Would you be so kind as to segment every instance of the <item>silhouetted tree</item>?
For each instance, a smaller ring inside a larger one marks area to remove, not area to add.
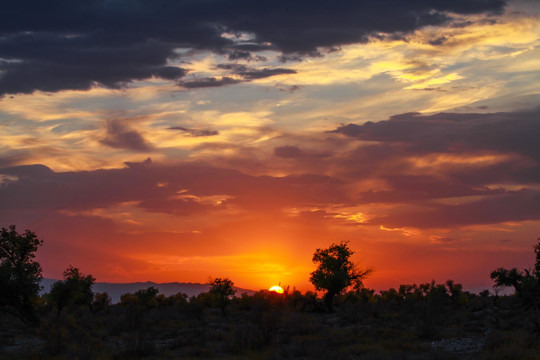
[[[102,292],[104,293],[95,293],[94,295],[94,299],[92,305],[92,311],[94,312],[103,311],[107,309],[111,304],[112,300],[108,293],[106,292]]]
[[[324,300],[328,310],[333,311],[332,305],[334,297],[349,287],[354,286],[356,290],[360,290],[363,286],[363,279],[372,272],[372,269],[359,270],[349,258],[355,253],[349,247],[347,242],[342,242],[339,244],[332,244],[328,249],[317,249],[313,257],[313,262],[318,264],[317,269],[311,273],[310,280],[318,291],[325,290]]]
[[[188,295],[182,292],[178,292],[177,294],[171,296],[172,298],[172,303],[176,306],[184,306],[188,304]]]
[[[139,290],[134,293],[128,293],[121,295],[121,300],[120,304],[125,308],[124,319],[124,325],[128,335],[127,344],[128,352],[132,353],[138,356],[148,355],[154,351],[154,345],[150,338],[151,332],[151,323],[149,322],[148,315],[152,309],[158,306],[157,296],[160,291],[154,287],[149,288]]]
[[[537,239],[538,243],[533,246],[533,247],[535,254],[536,259],[534,271],[534,274],[537,279],[540,279],[540,238]]]
[[[91,275],[85,275],[81,273],[79,269],[70,265],[64,272],[64,280],[58,281],[54,283],[47,297],[49,304],[53,305],[60,313],[65,307],[74,306],[86,306],[90,307],[92,303],[93,297],[92,287],[95,282],[95,278]]]
[[[16,230],[15,224],[7,228],[2,228],[0,234],[0,309],[9,310],[24,321],[33,325],[37,325],[39,321],[34,308],[34,304],[33,300],[36,298],[41,287],[40,285],[42,268],[38,262],[34,260],[36,251],[43,242],[33,232],[26,230],[23,234],[19,234]]]
[[[522,300],[525,306],[529,307],[533,306],[535,310],[540,310],[540,238],[538,238],[538,243],[533,246],[536,257],[536,261],[534,269],[532,271],[527,269],[521,271],[516,268],[509,269],[499,268],[493,271],[490,276],[494,283],[494,287],[498,288],[506,286],[510,286],[514,287],[516,295]]]
[[[209,293],[215,295],[218,305],[221,309],[223,315],[226,316],[226,306],[230,300],[230,296],[232,296],[235,294],[235,290],[233,287],[233,283],[230,279],[226,278],[216,278],[211,280],[209,283],[210,287]]]
[[[153,308],[157,306],[158,304],[157,296],[159,292],[159,290],[152,286],[146,289],[142,289],[135,292],[135,296],[139,299],[140,304],[149,309],[149,308]]]

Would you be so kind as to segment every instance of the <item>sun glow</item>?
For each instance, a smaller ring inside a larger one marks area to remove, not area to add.
[[[271,291],[281,294],[284,292],[283,288],[279,286],[273,286],[268,290]]]

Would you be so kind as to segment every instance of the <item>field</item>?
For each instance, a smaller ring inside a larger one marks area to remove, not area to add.
[[[121,303],[112,305],[104,294],[95,294],[91,306],[69,306],[60,311],[48,305],[44,298],[39,308],[40,326],[30,327],[14,317],[3,315],[0,342],[0,358],[5,359],[242,359],[498,359],[538,359],[540,354],[540,333],[538,329],[538,312],[524,306],[517,296],[494,296],[484,292],[478,295],[462,291],[460,287],[450,282],[446,284],[428,284],[404,286],[379,293],[366,289],[337,296],[333,311],[329,313],[315,293],[292,291],[281,294],[265,291],[228,299],[223,313],[216,298],[207,292],[191,298],[181,295],[166,297],[150,291],[143,291],[123,297]]]

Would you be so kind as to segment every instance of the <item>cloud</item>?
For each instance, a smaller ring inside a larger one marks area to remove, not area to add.
[[[334,132],[367,141],[375,141],[390,144],[405,144],[410,151],[418,154],[441,151],[454,153],[487,150],[492,151],[517,153],[531,158],[540,162],[540,148],[537,144],[537,138],[536,134],[540,133],[540,124],[538,120],[539,110],[524,112],[476,114],[472,113],[459,114],[455,113],[440,113],[428,116],[423,116],[418,113],[409,113],[393,116],[388,120],[376,122],[368,122],[362,125],[351,124],[340,126]]]
[[[214,87],[218,87],[230,85],[235,84],[242,82],[242,80],[236,79],[229,77],[216,78],[214,77],[208,77],[210,78],[205,78],[194,80],[186,81],[182,81],[178,82],[178,84],[189,89],[200,88]]]
[[[37,165],[26,165],[10,167],[5,167],[0,169],[0,173],[15,176],[18,180],[19,178],[26,179],[32,178],[34,177],[38,177],[46,180],[50,178],[54,175],[53,171],[47,167],[43,165],[35,164]]]
[[[176,130],[181,131],[191,136],[196,137],[201,137],[214,136],[219,135],[219,131],[215,130],[211,130],[205,129],[206,130],[190,129],[178,126],[174,126],[176,127],[170,127],[169,130]]]
[[[432,243],[439,244],[450,244],[457,243],[461,241],[461,239],[458,239],[449,237],[445,237],[436,235],[432,235],[431,237],[430,235],[430,241],[431,239]]]
[[[369,191],[360,193],[362,201],[370,203],[385,202],[397,203],[408,202],[416,202],[431,199],[436,199],[452,197],[477,196],[482,195],[494,195],[504,193],[504,189],[499,188],[491,189],[462,181],[458,181],[451,178],[444,178],[440,176],[426,175],[414,175],[400,174],[398,175],[384,175],[383,178],[392,190]]]
[[[0,187],[0,209],[50,209],[77,210],[109,207],[121,203],[133,203],[150,211],[167,212],[185,215],[193,212],[215,210],[228,204],[258,212],[275,211],[285,207],[300,205],[306,206],[313,203],[348,203],[347,194],[342,190],[343,182],[330,177],[312,174],[281,177],[262,176],[258,177],[247,175],[235,170],[218,168],[202,164],[183,164],[176,166],[157,164],[148,159],[140,163],[127,162],[125,168],[118,169],[72,172],[55,172],[42,165],[1,168],[0,174],[16,178]],[[214,199],[209,202],[203,199]]]
[[[252,69],[238,70],[235,74],[242,76],[244,79],[249,80],[261,79],[278,75],[289,74],[294,74],[297,72],[291,69],[277,68],[273,69],[267,68],[262,69]]]
[[[287,145],[288,146],[283,146],[274,148],[274,155],[283,158],[295,158],[299,157],[303,155],[301,149],[295,146],[291,146]]]
[[[266,68],[258,69],[250,68],[244,65],[234,64],[219,64],[216,69],[225,70],[232,76],[223,76],[219,78],[215,77],[211,77],[192,80],[186,80],[178,81],[178,84],[189,89],[195,88],[220,87],[254,80],[261,79],[284,74],[294,74],[297,72],[291,69],[277,68]]]
[[[70,37],[66,34],[45,34],[32,32],[3,37],[0,41],[0,46],[6,58],[11,58],[15,61],[0,64],[0,69],[4,72],[0,80],[0,95],[7,93],[31,93],[35,90],[50,91],[54,92],[65,89],[82,90],[87,90],[96,85],[117,89],[123,87],[131,81],[156,77],[174,81],[184,76],[186,72],[183,68],[166,65],[166,59],[173,56],[172,49],[165,45],[150,41],[118,47],[102,44],[87,43],[79,37]]]
[[[2,56],[0,86],[0,95],[15,93],[31,93],[36,90],[55,91],[66,89],[86,90],[96,85],[119,89],[132,81],[155,77],[170,80],[178,80],[185,76],[186,69],[170,65],[170,60],[176,60],[180,57],[175,49],[211,50],[220,53],[229,53],[230,59],[251,59],[246,52],[273,49],[289,56],[296,54],[320,54],[318,48],[332,48],[347,44],[368,42],[371,37],[400,36],[425,26],[447,24],[454,14],[500,14],[505,6],[505,1],[462,0],[447,2],[385,0],[356,2],[340,1],[315,3],[305,0],[292,3],[283,1],[180,1],[157,2],[149,0],[131,2],[91,0],[78,2],[64,0],[46,4],[36,0],[24,0],[5,4],[0,15],[0,52]],[[278,71],[274,69],[244,75],[246,81],[274,75]]]
[[[341,139],[349,144],[351,140],[360,141],[354,149],[333,156],[333,175],[351,183],[358,183],[357,200],[359,204],[387,204],[393,208],[370,219],[370,224],[394,228],[412,227],[425,228],[446,228],[473,225],[536,220],[540,218],[537,189],[540,182],[540,154],[535,138],[540,129],[537,119],[540,111],[480,114],[475,113],[422,115],[415,113],[401,114],[384,121],[344,125],[332,132],[346,136]]]
[[[509,222],[518,222],[540,219],[540,191],[523,190],[492,196],[488,196],[479,200],[452,205],[444,204],[424,204],[423,208],[412,208],[405,211],[397,211],[387,216],[371,219],[370,223],[393,227],[399,227],[406,226],[426,229],[439,228],[448,228],[473,225],[494,224]]]
[[[255,56],[250,53],[252,52],[238,50],[234,50],[230,51],[228,55],[228,60],[234,61],[238,60],[255,61],[266,61],[267,59],[266,57],[258,55]]]
[[[329,214],[363,214],[361,227],[410,228],[455,228],[477,225],[540,220],[539,196],[540,172],[538,150],[534,138],[538,131],[537,119],[540,110],[525,112],[478,114],[402,114],[377,123],[343,125],[332,132],[308,135],[288,134],[269,139],[261,147],[227,143],[208,143],[197,148],[206,155],[173,165],[157,162],[126,162],[126,168],[88,171],[56,172],[42,165],[1,168],[0,207],[4,209],[45,209],[79,211],[100,208],[104,209],[124,203],[147,212],[184,216],[232,211],[249,213],[282,214],[295,209],[305,209],[311,217],[321,215],[312,209],[324,210]],[[107,136],[108,145],[141,151],[151,148],[139,133],[131,129],[125,119],[110,120]],[[192,136],[213,136],[215,130],[186,128],[178,126],[170,129]],[[325,215],[327,221],[337,226],[351,225],[358,226],[358,221],[345,221],[340,217]]]
[[[131,129],[125,124],[123,120],[107,120],[107,134],[106,138],[101,140],[101,143],[114,148],[127,149],[142,152],[147,152],[152,150],[152,146],[145,141],[141,134],[136,131]]]
[[[291,93],[291,94],[300,90],[301,88],[300,86],[296,85],[292,85],[285,88],[281,87],[278,87],[279,91]]]

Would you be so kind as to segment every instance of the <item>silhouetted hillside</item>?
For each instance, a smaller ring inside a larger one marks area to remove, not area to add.
[[[100,293],[107,292],[111,298],[113,303],[119,302],[122,294],[131,293],[151,287],[157,288],[160,294],[167,296],[175,295],[180,292],[187,294],[189,297],[198,295],[198,294],[209,291],[209,284],[193,283],[181,283],[177,282],[167,283],[158,283],[147,281],[149,282],[123,283],[117,283],[99,282],[95,283],[92,289],[94,293]],[[54,282],[59,280],[43,278],[41,284],[43,288],[40,293],[41,294],[48,292]],[[252,290],[235,287],[237,296],[243,293],[247,293],[248,295],[252,295],[256,292]]]

